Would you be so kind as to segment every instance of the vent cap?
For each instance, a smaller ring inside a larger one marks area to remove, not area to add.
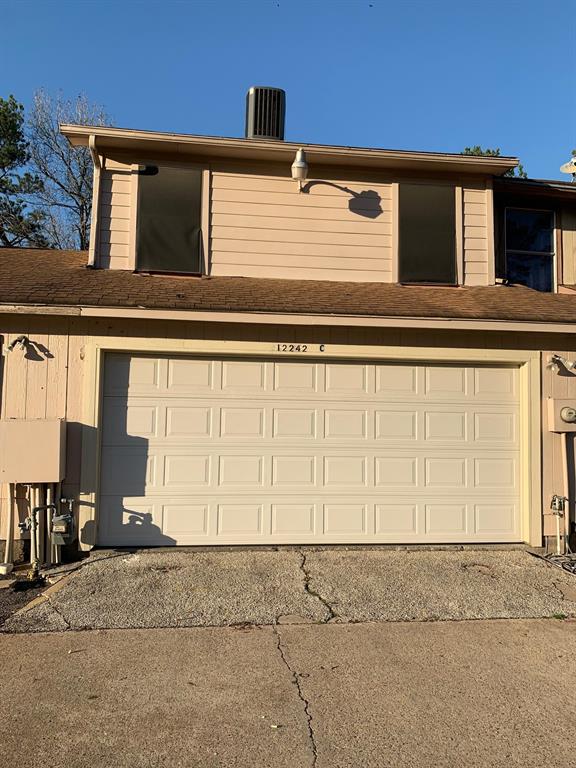
[[[282,89],[256,86],[249,88],[246,99],[246,115],[245,138],[252,139],[284,140],[286,94]]]

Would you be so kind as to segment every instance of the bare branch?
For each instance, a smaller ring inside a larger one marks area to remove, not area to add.
[[[60,133],[58,124],[67,123],[98,126],[110,124],[110,120],[103,108],[90,103],[86,95],[81,94],[74,100],[64,99],[61,93],[54,98],[41,90],[36,92],[31,115],[29,119],[28,138],[30,146],[31,169],[43,180],[43,188],[34,199],[46,216],[46,228],[50,239],[57,247],[76,248],[87,248],[89,243],[92,199],[92,184],[93,170],[91,157],[87,147],[73,148]]]

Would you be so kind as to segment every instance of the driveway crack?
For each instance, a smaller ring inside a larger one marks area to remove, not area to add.
[[[300,566],[304,579],[304,588],[305,592],[318,600],[324,607],[327,613],[327,617],[323,623],[327,623],[334,619],[338,618],[337,614],[330,603],[319,592],[312,588],[310,583],[311,577],[307,563],[307,554],[301,549],[298,550],[301,559]]]
[[[71,625],[70,623],[65,617],[62,613],[54,604],[48,596],[47,600],[48,604],[53,611],[59,616],[66,625],[66,629],[71,629]]]
[[[291,675],[292,681],[296,688],[298,696],[303,705],[312,755],[311,768],[316,768],[318,756],[315,734],[313,724],[313,717],[310,711],[310,702],[305,696],[300,683],[300,674],[292,668],[285,653],[282,643],[282,639],[277,624],[273,624],[273,631],[276,638],[276,644],[281,660]]]

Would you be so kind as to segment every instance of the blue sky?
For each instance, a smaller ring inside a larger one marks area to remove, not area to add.
[[[0,0],[2,39],[0,47],[0,96],[14,95],[27,106],[38,87],[70,97],[84,91],[91,100],[104,105],[117,126],[201,134],[242,136],[245,92],[250,85],[274,85],[287,90],[287,139],[295,141],[456,152],[473,143],[500,148],[503,154],[519,155],[531,177],[564,178],[558,169],[576,145],[576,3],[572,0],[506,0],[475,2],[468,0],[307,0],[185,0],[96,0]]]

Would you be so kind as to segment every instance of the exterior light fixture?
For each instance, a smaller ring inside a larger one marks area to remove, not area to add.
[[[308,172],[308,166],[305,153],[303,149],[299,149],[296,154],[295,159],[291,167],[291,172],[292,178],[298,182],[298,190],[302,191],[302,182],[306,180]]]
[[[563,366],[567,371],[573,371],[576,367],[576,361],[567,360],[561,356],[557,354],[553,354],[548,361],[547,368],[552,372],[558,374]]]

